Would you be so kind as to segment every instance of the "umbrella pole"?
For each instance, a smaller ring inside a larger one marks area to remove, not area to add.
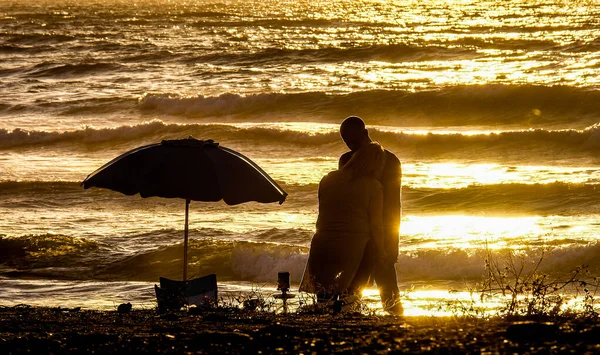
[[[188,249],[188,220],[190,199],[186,200],[185,218],[184,239],[184,243],[183,274],[183,281],[187,281],[187,271]]]

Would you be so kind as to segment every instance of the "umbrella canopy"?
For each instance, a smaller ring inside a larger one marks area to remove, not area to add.
[[[139,193],[141,197],[150,197],[154,196],[199,201],[223,201],[230,205],[251,201],[266,203],[275,202],[283,203],[288,194],[257,165],[249,159],[236,151],[223,147],[211,140],[204,141],[191,138],[178,140],[165,140],[160,143],[139,147],[123,154],[109,162],[88,176],[82,183],[84,188],[96,187],[107,188],[130,196]]]
[[[110,189],[128,195],[140,194],[143,198],[148,197],[183,198],[186,202],[184,252],[184,280],[187,280],[187,250],[189,202],[193,200],[211,202],[223,200],[228,206],[251,201],[265,203],[276,202],[283,203],[288,194],[257,165],[249,159],[236,151],[223,147],[211,140],[198,140],[191,137],[187,139],[175,140],[165,140],[160,143],[143,146],[122,154],[90,174],[82,183],[84,188],[97,187]]]

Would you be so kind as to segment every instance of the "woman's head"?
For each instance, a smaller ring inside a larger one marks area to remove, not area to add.
[[[346,164],[343,169],[352,173],[353,177],[369,176],[376,178],[380,178],[383,172],[383,169],[385,165],[385,152],[382,146],[376,142],[371,142],[355,152],[350,160]]]

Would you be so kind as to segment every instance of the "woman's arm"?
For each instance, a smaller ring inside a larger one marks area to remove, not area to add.
[[[401,185],[402,173],[401,164],[398,158],[392,153],[387,151],[384,175],[381,181],[384,188],[384,205],[383,210],[384,232],[384,242],[386,250],[391,254],[394,254],[396,260],[398,255],[399,234],[401,217]]]
[[[369,201],[368,211],[370,231],[371,237],[376,247],[378,255],[383,258],[385,254],[384,243],[383,208],[383,186],[375,180],[372,185]]]

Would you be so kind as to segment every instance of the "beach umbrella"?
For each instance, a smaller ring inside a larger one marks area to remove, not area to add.
[[[283,203],[287,194],[275,181],[255,163],[240,153],[222,146],[211,140],[198,140],[191,137],[186,139],[174,140],[164,140],[160,143],[143,146],[124,153],[93,172],[81,183],[85,190],[91,187],[107,188],[128,195],[140,194],[143,198],[154,196],[168,198],[180,198],[185,200],[184,256],[183,281],[187,280],[188,218],[190,201],[199,201],[214,202],[222,200],[229,206],[251,201],[266,203],[276,202]]]

